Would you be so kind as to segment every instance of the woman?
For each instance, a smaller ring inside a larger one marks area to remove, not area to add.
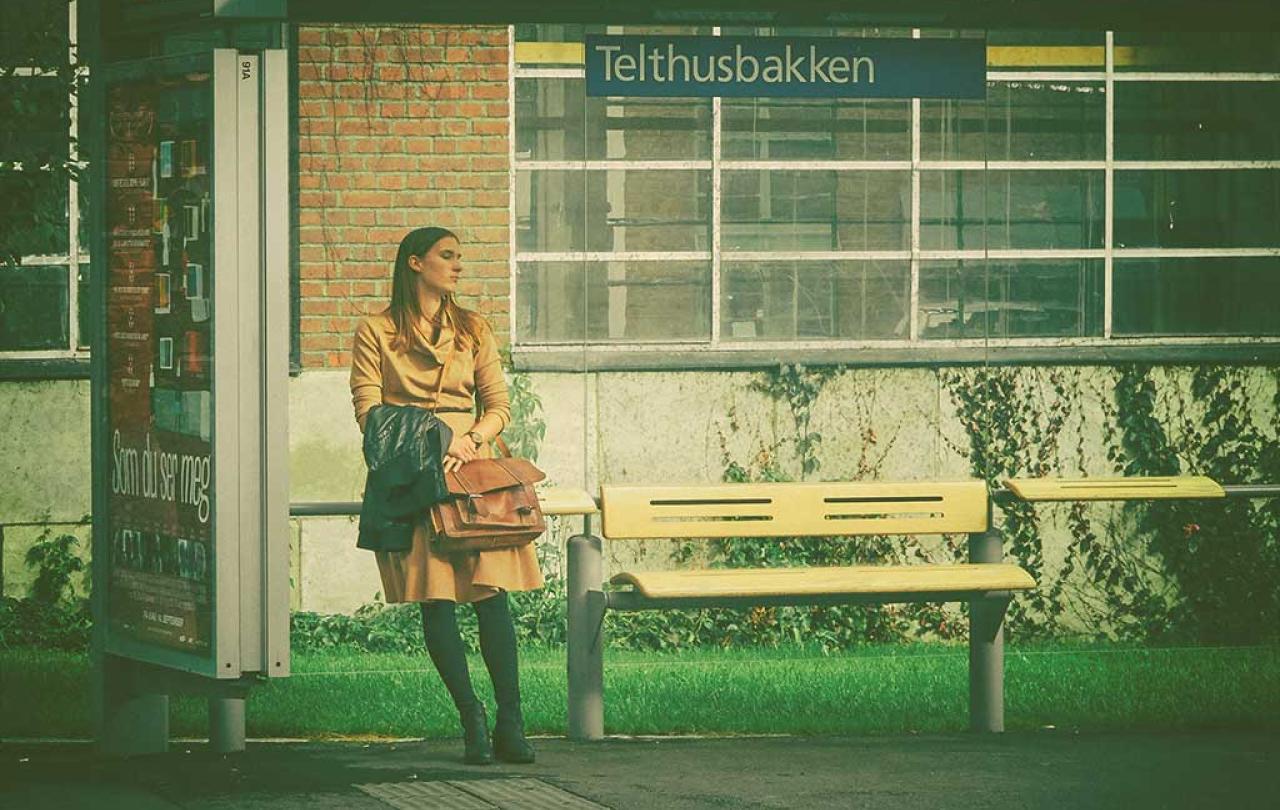
[[[430,227],[413,230],[402,239],[395,262],[390,307],[363,319],[356,330],[350,380],[356,418],[363,430],[367,412],[377,404],[416,405],[434,411],[454,432],[442,464],[447,473],[470,460],[490,456],[489,445],[510,420],[509,398],[492,330],[481,316],[456,304],[456,289],[463,270],[458,238],[446,229]],[[410,551],[375,553],[387,601],[420,603],[427,650],[459,712],[464,734],[466,763],[489,764],[495,757],[506,762],[534,762],[534,751],[525,738],[520,703],[516,640],[506,592],[540,588],[543,584],[533,545],[476,552],[445,553],[435,547],[429,519],[416,527]],[[498,711],[491,739],[484,707],[472,690],[464,648],[456,623],[455,604],[472,602],[477,613],[482,656],[492,680]],[[474,418],[477,397],[483,416]]]

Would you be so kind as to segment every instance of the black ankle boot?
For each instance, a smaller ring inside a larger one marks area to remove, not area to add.
[[[522,715],[519,709],[513,711],[500,708],[494,731],[494,752],[498,760],[509,763],[528,764],[535,762],[535,751],[526,738],[524,732]]]
[[[460,716],[464,737],[464,760],[465,764],[480,765],[493,764],[494,752],[487,721],[487,715],[483,704],[477,703],[472,707],[460,710]]]

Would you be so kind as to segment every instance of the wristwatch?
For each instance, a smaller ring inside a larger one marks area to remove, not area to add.
[[[464,435],[471,439],[477,449],[483,446],[485,442],[484,436],[477,431],[473,430],[468,432]]]

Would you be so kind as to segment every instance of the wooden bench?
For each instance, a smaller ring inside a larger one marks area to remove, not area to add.
[[[578,741],[603,737],[603,619],[605,610],[812,604],[966,601],[970,603],[970,718],[974,730],[1003,731],[1003,674],[1002,621],[1013,592],[1036,587],[1033,578],[1017,565],[1001,563],[1001,539],[991,528],[990,502],[983,481],[938,483],[789,483],[698,486],[606,486],[601,489],[602,537],[609,539],[690,538],[772,538],[961,533],[969,535],[968,564],[762,569],[720,569],[619,573],[610,580],[615,589],[605,590],[602,580],[602,539],[585,532],[568,540],[568,624],[569,736]]]

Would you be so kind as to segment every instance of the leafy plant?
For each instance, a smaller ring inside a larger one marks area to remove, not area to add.
[[[502,362],[507,374],[511,415],[511,423],[503,430],[503,437],[513,455],[536,461],[547,427],[541,400],[534,389],[530,375],[515,370],[508,346],[501,349]]]
[[[25,646],[56,649],[87,649],[92,623],[88,599],[77,596],[70,590],[75,576],[87,574],[85,563],[78,554],[79,539],[73,534],[55,534],[47,527],[25,555],[25,564],[36,572],[30,595],[22,599],[7,597],[0,600],[0,648]]]

